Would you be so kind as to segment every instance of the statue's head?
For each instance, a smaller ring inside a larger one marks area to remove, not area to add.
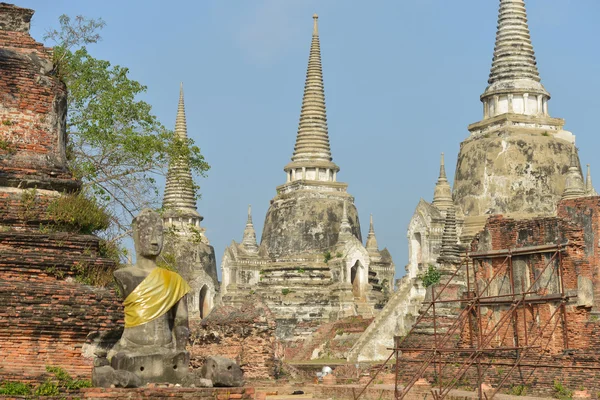
[[[132,224],[133,228],[133,237],[137,256],[148,258],[154,258],[160,254],[163,244],[163,224],[161,216],[156,212],[150,209],[143,209],[133,220]]]

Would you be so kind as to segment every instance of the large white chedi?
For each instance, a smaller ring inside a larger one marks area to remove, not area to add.
[[[393,287],[394,265],[387,249],[379,250],[372,222],[366,244],[362,242],[359,219],[353,196],[347,191],[348,184],[338,181],[339,166],[333,161],[328,130],[317,18],[315,14],[303,99],[295,145],[291,160],[284,168],[285,182],[276,188],[277,195],[272,199],[266,215],[261,239],[258,245],[250,210],[241,243],[232,242],[223,255],[221,292],[224,304],[235,306],[245,303],[252,294],[260,295],[273,313],[277,322],[277,337],[288,340],[307,337],[323,323],[354,315],[371,317],[379,312]]]
[[[453,191],[446,177],[443,156],[432,202],[420,199],[408,228],[409,258],[405,276],[386,306],[353,347],[347,358],[352,361],[382,360],[387,357],[395,335],[401,336],[406,334],[416,319],[426,292],[418,278],[430,265],[446,267],[455,263],[459,248],[465,249],[490,216],[498,214],[517,218],[555,215],[557,204],[563,195],[570,197],[595,193],[589,177],[588,188],[583,188],[579,161],[574,144],[576,137],[563,129],[564,119],[550,117],[548,105],[551,96],[542,85],[530,36],[524,0],[500,0],[494,56],[487,86],[480,99],[483,105],[483,119],[468,126],[469,135],[460,145]]]

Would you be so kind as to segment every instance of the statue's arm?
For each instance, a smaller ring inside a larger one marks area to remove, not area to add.
[[[176,306],[176,312],[174,324],[174,333],[176,344],[176,348],[179,350],[185,350],[189,337],[189,328],[188,317],[187,300],[188,296],[186,295],[179,300]]]
[[[114,281],[115,281],[119,290],[119,294],[123,297],[121,298],[124,299],[127,297],[126,289],[127,289],[125,282],[124,284],[124,277],[121,270],[117,270],[113,272]]]

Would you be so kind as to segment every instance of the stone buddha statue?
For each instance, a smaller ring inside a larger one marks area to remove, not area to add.
[[[188,373],[189,353],[185,350],[189,335],[186,293],[191,289],[181,276],[175,272],[157,267],[156,260],[162,249],[163,241],[163,224],[160,214],[145,208],[133,221],[133,232],[136,254],[136,265],[116,270],[114,276],[124,298],[125,327],[122,337],[108,355],[113,370],[125,370],[133,373],[141,379],[142,383],[153,382],[162,382],[177,383]]]

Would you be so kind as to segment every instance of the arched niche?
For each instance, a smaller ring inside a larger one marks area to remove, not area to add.
[[[205,318],[210,312],[212,308],[212,298],[210,294],[210,290],[207,285],[203,285],[199,293],[198,301],[199,303],[199,311],[201,319]]]

